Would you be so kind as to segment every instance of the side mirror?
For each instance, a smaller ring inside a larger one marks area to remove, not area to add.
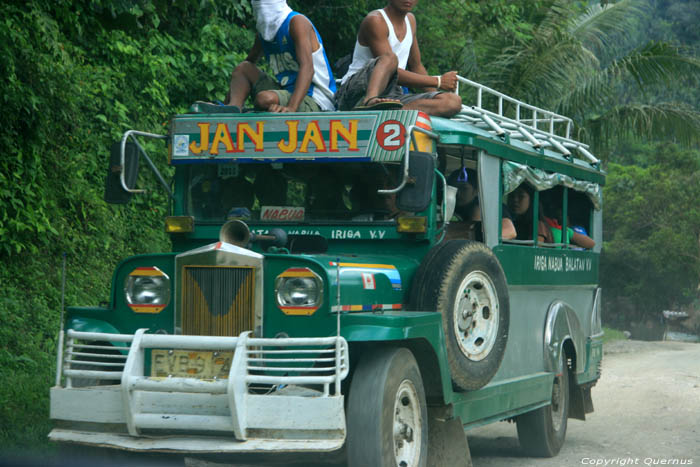
[[[126,204],[130,201],[132,194],[126,191],[122,186],[120,178],[121,172],[124,171],[126,186],[131,189],[135,187],[138,175],[139,154],[136,145],[128,141],[125,146],[125,163],[123,168],[121,165],[121,142],[114,142],[111,147],[110,160],[106,180],[104,199],[107,203],[114,204]]]
[[[436,162],[433,154],[423,152],[413,151],[409,153],[409,176],[413,182],[407,185],[398,193],[397,206],[401,211],[416,212],[424,211],[430,205],[435,175],[434,171]]]

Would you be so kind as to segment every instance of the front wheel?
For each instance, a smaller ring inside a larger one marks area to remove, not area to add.
[[[348,466],[353,467],[367,466],[388,467],[425,467],[427,462],[428,430],[427,409],[425,399],[425,393],[420,372],[413,354],[406,348],[388,348],[375,351],[367,351],[360,361],[351,381],[347,410],[348,434],[347,440]]]
[[[521,447],[527,455],[534,457],[553,457],[557,455],[564,443],[566,435],[569,406],[569,374],[566,356],[562,351],[561,370],[560,374],[556,375],[553,383],[551,404],[521,415],[516,418],[518,436]]]

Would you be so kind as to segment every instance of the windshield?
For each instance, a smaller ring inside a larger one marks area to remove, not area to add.
[[[317,223],[390,221],[398,214],[395,195],[379,195],[377,189],[395,188],[398,184],[400,169],[399,163],[279,163],[275,164],[205,164],[186,167],[186,214],[194,216],[199,222],[221,222],[232,218],[257,223]]]

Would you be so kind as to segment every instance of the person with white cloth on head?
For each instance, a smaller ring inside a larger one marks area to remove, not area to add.
[[[432,116],[451,117],[461,110],[462,103],[460,97],[454,93],[457,87],[457,71],[450,71],[441,75],[429,76],[422,63],[417,38],[417,25],[415,16],[411,11],[419,0],[389,0],[384,8],[370,12],[360,24],[351,64],[342,81],[336,97],[339,110],[375,110],[403,108],[405,110],[420,110]],[[404,93],[402,86],[421,89],[425,92],[415,94]]]
[[[254,105],[257,110],[273,112],[286,112],[334,110],[335,81],[319,34],[309,19],[290,8],[284,0],[252,0],[257,32],[255,42],[245,61],[239,64],[232,73],[227,106],[233,106],[234,111],[239,111],[249,95],[253,96]],[[256,64],[264,53],[276,78],[262,72]]]

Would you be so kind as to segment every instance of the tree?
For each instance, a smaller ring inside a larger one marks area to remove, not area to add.
[[[693,300],[700,280],[700,208],[697,201],[700,197],[700,151],[682,149],[675,144],[658,143],[654,145],[636,144],[625,147],[627,155],[621,163],[610,163],[607,184],[604,189],[605,200],[604,245],[601,263],[601,273],[606,302],[617,313],[608,315],[607,319],[618,325],[625,321],[640,321],[645,317],[659,318],[659,312],[664,309],[675,309]]]
[[[648,93],[657,85],[667,85],[685,74],[699,75],[700,60],[679,46],[666,42],[640,42],[639,36],[630,33],[646,26],[652,6],[645,0],[623,0],[603,6],[596,4],[584,9],[576,2],[553,0],[541,15],[536,16],[532,35],[490,35],[481,60],[484,65],[477,73],[477,80],[514,97],[573,118],[579,133],[578,138],[590,142],[595,150],[604,150],[615,139],[632,136],[672,137],[683,143],[697,141],[700,134],[700,112],[682,103],[654,100]]]

